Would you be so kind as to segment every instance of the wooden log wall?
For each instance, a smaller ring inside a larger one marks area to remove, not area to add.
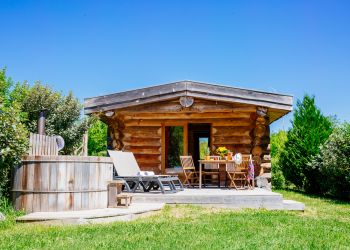
[[[212,151],[215,151],[216,147],[224,146],[234,153],[250,154],[251,148],[252,138],[250,134],[253,127],[253,121],[248,121],[250,122],[235,125],[228,123],[225,127],[224,124],[220,124],[212,123]]]
[[[22,159],[22,164],[15,169],[13,187],[13,200],[15,208],[19,210],[24,209],[27,213],[38,212],[49,212],[107,208],[107,183],[113,179],[113,164],[109,158],[105,157],[58,156],[27,156]]]
[[[111,139],[109,144],[109,148],[131,152],[133,152],[136,159],[140,167],[144,171],[153,171],[158,174],[161,173],[161,136],[162,132],[160,123],[149,126],[140,125],[132,123],[125,123],[125,116],[119,116],[109,124],[109,135]]]
[[[157,174],[161,172],[161,141],[162,129],[159,123],[159,126],[126,126],[124,130],[122,131],[123,137],[124,150],[127,151],[133,152],[138,163],[141,169],[147,171],[155,171]]]
[[[133,152],[142,170],[154,171],[161,174],[162,168],[162,126],[187,126],[188,123],[211,123],[211,148],[213,152],[218,146],[225,146],[235,153],[249,154],[252,153],[256,133],[261,133],[265,134],[265,130],[260,132],[260,127],[256,128],[259,124],[256,117],[257,107],[250,105],[244,105],[211,101],[200,99],[195,99],[194,103],[190,108],[185,108],[181,106],[178,99],[170,101],[155,103],[118,110],[115,110],[115,116],[110,119],[106,122],[109,126],[109,135],[111,139],[109,147],[117,150],[121,150]],[[266,150],[264,146],[269,143],[268,136],[260,136],[261,139],[257,145],[261,147],[261,152],[257,156],[261,157]]]

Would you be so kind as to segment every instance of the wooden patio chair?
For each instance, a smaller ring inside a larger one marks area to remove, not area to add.
[[[180,156],[181,163],[185,179],[183,183],[183,184],[188,186],[193,187],[193,185],[199,185],[199,172],[197,171],[196,170],[194,165],[192,156]]]
[[[219,189],[220,187],[220,172],[219,170],[220,164],[216,163],[205,163],[202,171],[203,177],[204,187],[206,187],[206,184],[208,180],[212,181],[215,176],[217,177],[217,182]],[[221,158],[218,156],[210,156],[210,159],[213,160],[218,160]],[[209,177],[211,178],[208,178]]]
[[[248,178],[248,176],[249,155],[244,155],[241,164],[230,163],[226,165],[226,175],[228,178],[229,182],[228,187],[230,188],[234,187],[237,191],[239,187],[240,188],[243,189],[248,183],[247,176]],[[240,183],[240,185],[237,184]]]

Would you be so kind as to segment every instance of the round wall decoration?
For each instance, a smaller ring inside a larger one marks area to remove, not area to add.
[[[186,96],[182,96],[184,97],[180,97],[179,103],[180,101],[181,106],[187,108],[193,105],[194,101],[194,98],[192,97]]]
[[[257,109],[257,113],[258,115],[263,117],[267,115],[267,110],[268,112],[267,108],[263,107],[258,107]]]

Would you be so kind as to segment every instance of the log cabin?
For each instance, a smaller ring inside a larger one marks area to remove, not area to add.
[[[207,148],[213,153],[217,147],[224,146],[234,153],[252,154],[255,164],[256,175],[260,175],[265,172],[270,172],[270,124],[292,111],[292,96],[288,95],[232,87],[191,81],[181,81],[177,82],[100,96],[85,99],[84,104],[85,115],[97,114],[102,121],[108,125],[108,148],[133,152],[141,169],[145,171],[153,171],[158,174],[163,173],[179,165],[179,155],[192,155],[195,163],[200,159],[203,146]]]

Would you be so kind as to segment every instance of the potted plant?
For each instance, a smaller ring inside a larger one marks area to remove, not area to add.
[[[206,147],[205,154],[205,160],[210,160],[210,151],[209,146],[207,149]]]
[[[219,147],[216,149],[216,153],[222,158],[220,159],[225,159],[225,155],[226,157],[229,151],[226,147]]]

